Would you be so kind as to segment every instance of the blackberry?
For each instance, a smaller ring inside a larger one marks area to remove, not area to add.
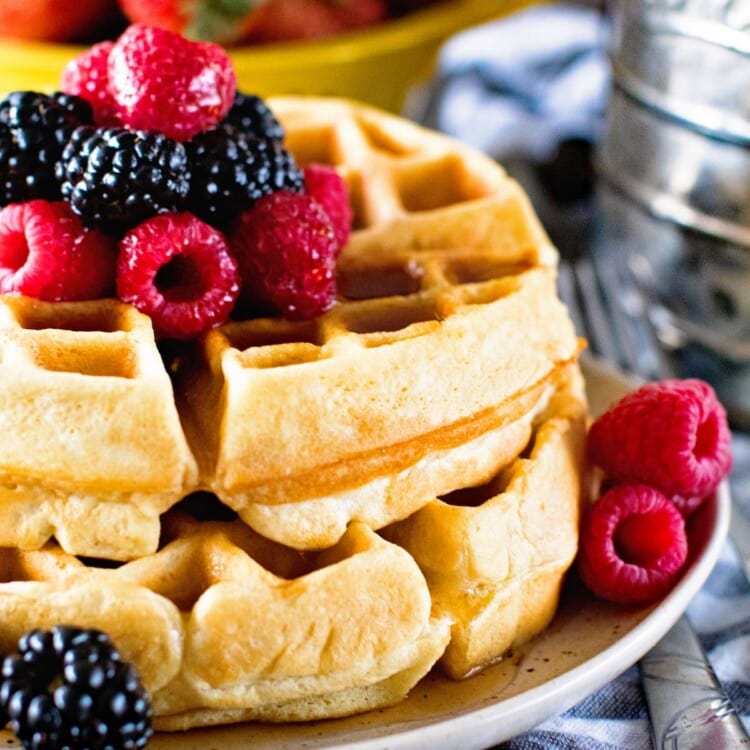
[[[144,747],[152,734],[151,723],[152,711],[149,697],[132,666],[123,661],[107,635],[97,630],[58,626],[49,631],[33,630],[23,636],[18,643],[19,653],[6,657],[2,664],[2,681],[0,685],[0,707],[7,712],[11,726],[26,750],[56,750],[60,748],[96,750],[133,750]]]
[[[91,105],[81,97],[57,92],[47,95],[31,91],[16,91],[9,94],[4,100],[0,101],[0,121],[12,128],[27,128],[32,127],[56,133],[58,142],[63,145],[73,128],[82,124],[90,124],[94,121]]]
[[[259,140],[226,124],[221,127],[197,135],[187,146],[192,178],[186,208],[201,219],[218,228],[224,228],[238,213],[252,206],[257,199],[266,194],[282,189],[302,192],[304,177],[291,155],[279,141]]]
[[[304,191],[304,173],[298,166],[292,154],[278,141],[265,140],[258,143],[257,148],[258,152],[263,154],[268,163],[269,173],[265,192],[273,192],[284,189],[299,193]]]
[[[40,198],[51,200],[60,200],[60,189],[55,177],[55,165],[61,155],[64,146],[74,128],[92,122],[92,111],[89,103],[77,96],[55,93],[50,96],[29,91],[15,91],[0,102],[0,205]]]
[[[248,95],[237,92],[233,104],[223,122],[231,125],[236,129],[262,140],[283,140],[285,133],[283,128],[263,99],[254,95]]]
[[[159,133],[118,128],[97,128],[85,126],[75,130],[65,147],[56,171],[63,196],[86,225],[99,228],[108,233],[119,235],[153,215],[180,209],[188,192],[190,179],[186,149],[182,144]]]
[[[79,96],[62,92],[52,92],[51,97],[57,103],[78,121],[78,124],[93,124],[94,120],[93,107],[89,101]]]

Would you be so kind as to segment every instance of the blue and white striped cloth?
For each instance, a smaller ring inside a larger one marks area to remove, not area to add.
[[[580,6],[553,4],[536,7],[456,36],[443,50],[434,86],[419,111],[407,112],[430,126],[446,132],[489,153],[504,164],[519,160],[542,161],[553,152],[557,143],[570,137],[596,141],[605,108],[609,83],[609,68],[605,49],[606,21],[597,12]],[[534,730],[498,746],[495,750],[651,750],[649,719],[636,665],[566,712],[543,723]],[[750,586],[732,544],[728,541],[711,576],[688,608],[688,615],[725,690],[750,731]],[[736,437],[732,490],[736,506],[750,520],[750,437]]]

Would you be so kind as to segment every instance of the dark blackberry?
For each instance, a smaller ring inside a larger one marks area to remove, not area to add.
[[[303,190],[303,175],[291,155],[280,142],[257,139],[226,125],[198,135],[187,145],[192,178],[186,208],[204,221],[218,228],[223,228],[241,211],[252,206],[255,201],[262,196],[283,188],[298,192]]]
[[[62,92],[54,92],[50,95],[57,103],[78,120],[78,124],[93,124],[94,121],[93,108],[90,102],[79,96]]]
[[[118,652],[106,634],[96,630],[59,626],[50,631],[32,630],[20,639],[17,654],[6,657],[2,664],[2,681],[0,685],[0,708],[7,712],[13,730],[26,750],[56,750],[60,748],[96,750],[133,750],[144,747],[152,734],[151,723],[152,711],[149,697],[132,666],[122,661]]]
[[[10,94],[0,102],[0,205],[40,198],[51,200],[60,200],[60,189],[55,177],[55,165],[72,131],[80,125],[92,123],[92,110],[87,101],[75,96],[55,93],[50,96],[29,91],[18,91]]]
[[[87,226],[93,226],[112,234],[121,234],[153,215],[181,209],[188,193],[190,178],[186,149],[182,144],[159,133],[118,128],[96,128],[88,126],[76,129],[64,149],[56,171],[63,198],[69,201],[73,210]]]
[[[236,129],[260,139],[275,140],[282,141],[285,134],[284,129],[262,98],[254,95],[248,95],[237,92],[233,103],[223,122],[230,124]]]
[[[283,189],[299,193],[304,191],[304,173],[298,166],[293,156],[280,142],[267,140],[256,143],[257,152],[263,154],[268,163],[269,174],[264,193]]]
[[[27,128],[32,127],[54,132],[61,146],[65,143],[71,131],[79,125],[93,123],[93,115],[91,105],[85,100],[77,96],[57,92],[47,95],[31,91],[14,91],[0,102],[0,121],[12,128]]]

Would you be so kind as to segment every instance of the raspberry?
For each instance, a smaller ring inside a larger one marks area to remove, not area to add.
[[[671,501],[654,488],[636,484],[621,484],[610,489],[591,507],[583,520],[578,559],[579,572],[584,583],[597,596],[622,604],[644,604],[658,599],[671,588],[687,558],[687,541],[684,519]]]
[[[594,422],[589,433],[588,450],[592,463],[601,467],[612,480],[650,484],[669,497],[703,498],[712,493],[732,466],[731,439],[725,412],[711,387],[702,380],[666,380],[645,385],[624,398]],[[684,501],[686,508],[692,503]]]
[[[117,264],[117,296],[151,317],[157,335],[167,338],[184,339],[191,338],[225,321],[229,315],[239,292],[239,278],[236,260],[229,254],[227,242],[223,234],[191,214],[185,212],[164,214],[148,219],[127,233],[120,242],[120,252]]]
[[[107,635],[97,630],[58,626],[49,631],[30,630],[18,642],[18,653],[6,657],[2,663],[2,681],[0,685],[0,707],[8,714],[12,728],[25,748],[52,750],[67,748],[88,748],[92,750],[132,750],[145,747],[153,732],[151,728],[152,710],[150,699],[133,666],[124,661]]]
[[[64,92],[78,96],[88,101],[91,105],[93,110],[95,123],[100,126],[111,126],[120,124],[115,102],[108,86],[108,67],[109,55],[114,43],[110,41],[105,41],[94,45],[88,50],[69,61],[63,70],[61,81],[61,87]]]
[[[304,183],[305,191],[315,199],[322,206],[332,223],[339,249],[343,249],[349,237],[352,220],[352,211],[349,200],[348,186],[341,176],[331,167],[321,164],[309,164],[304,169]]]
[[[17,293],[49,301],[93,299],[110,295],[114,285],[115,243],[99,231],[85,228],[65,202],[52,203],[39,199],[19,204],[11,204],[0,210],[0,293]]]
[[[231,249],[238,261],[243,287],[243,294],[249,302],[265,306],[291,320],[310,319],[330,308],[335,300],[335,265],[337,246],[332,225],[322,208],[312,197],[281,189],[258,200],[253,207],[241,213],[229,237]]]
[[[236,79],[232,64],[225,51],[217,45],[205,42],[192,42],[171,31],[133,23],[116,41],[109,55],[109,84],[121,122],[131,129],[155,130],[177,140],[188,140],[198,133],[215,127],[227,113],[233,103],[236,89]]]

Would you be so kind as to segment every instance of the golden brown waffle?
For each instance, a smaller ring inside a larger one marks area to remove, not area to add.
[[[191,490],[209,489],[263,535],[298,549],[321,549],[336,543],[350,522],[360,521],[376,529],[410,515],[436,496],[457,486],[485,482],[503,459],[492,447],[504,443],[506,458],[518,452],[525,424],[543,407],[559,369],[577,357],[578,343],[566,311],[554,292],[556,255],[521,189],[490,159],[454,141],[377,110],[341,100],[282,98],[270,102],[287,129],[287,143],[302,165],[313,160],[335,165],[350,185],[356,228],[338,263],[339,304],[312,322],[294,323],[272,318],[228,324],[208,334],[175,367],[176,404],[147,319],[115,301],[47,305],[18,298],[3,300],[0,307],[0,376],[3,380],[0,414],[6,437],[0,448],[0,544],[35,549],[53,535],[69,553],[125,560],[154,552],[158,541],[159,515]]]
[[[160,528],[159,515],[181,498],[197,481],[197,468],[180,426],[169,379],[154,341],[150,319],[130,307],[113,300],[76,303],[46,303],[20,297],[0,297],[0,421],[3,437],[0,453],[0,545],[37,549],[54,534],[69,552],[118,559],[132,558],[156,550]]]
[[[352,519],[376,528],[405,517],[445,489],[447,480],[469,483],[484,481],[491,469],[475,460],[479,446],[538,407],[557,369],[577,356],[578,344],[566,311],[555,294],[555,254],[520,188],[492,161],[450,139],[426,131],[405,121],[349,102],[313,99],[279,99],[270,101],[287,130],[287,143],[302,164],[312,160],[334,165],[349,182],[357,228],[338,262],[340,301],[331,311],[305,324],[260,320],[230,324],[208,334],[194,359],[186,361],[178,388],[184,392],[186,426],[202,467],[203,483],[252,526],[278,541],[303,549],[332,545]]]
[[[523,453],[507,462],[487,485],[459,488],[378,535],[363,524],[352,522],[337,545],[320,552],[298,552],[261,537],[241,522],[201,522],[173,510],[165,516],[163,546],[157,553],[116,567],[98,567],[67,554],[53,543],[38,551],[0,550],[0,650],[7,652],[22,632],[63,622],[107,631],[127,659],[135,663],[153,697],[157,727],[170,730],[246,720],[297,721],[349,714],[398,702],[439,659],[450,675],[461,676],[502,656],[507,649],[544,628],[554,612],[561,579],[575,552],[580,495],[581,459],[586,416],[577,366],[569,366],[543,413],[538,415]]]
[[[349,102],[283,98],[270,102],[287,129],[289,146],[301,162],[333,163],[350,184],[356,228],[338,263],[340,300],[331,311],[308,323],[269,319],[230,323],[209,333],[164,369],[147,319],[116,301],[51,305],[18,298],[0,300],[0,421],[23,439],[0,449],[0,529],[0,653],[28,629],[64,623],[104,629],[139,670],[153,698],[157,728],[174,729],[250,719],[296,721],[344,715],[398,702],[438,660],[455,677],[491,661],[547,624],[577,541],[581,439],[585,417],[577,376],[578,340],[554,289],[557,257],[520,188],[494,162],[454,142],[391,116]],[[240,516],[232,522],[199,522],[169,508],[199,488],[213,492]],[[103,566],[74,554],[131,561]]]
[[[579,510],[583,502],[583,460],[587,413],[582,378],[577,365],[569,366],[558,390],[535,425],[534,434],[526,450],[486,485],[461,489],[426,505],[411,517],[385,530],[385,537],[406,549],[421,567],[429,585],[435,617],[451,619],[451,640],[439,663],[453,678],[460,678],[493,661],[547,627],[556,612],[562,580],[577,552]]]
[[[0,648],[6,654],[25,630],[66,622],[107,631],[126,658],[134,663],[152,697],[157,727],[172,729],[253,718],[276,721],[302,720],[346,714],[395,703],[429,670],[448,642],[449,623],[430,617],[430,597],[422,574],[409,555],[360,524],[352,524],[338,544],[322,553],[302,554],[261,538],[240,522],[200,522],[178,515],[165,522],[166,544],[159,552],[113,569],[90,567],[51,544],[41,551],[0,550]]]

